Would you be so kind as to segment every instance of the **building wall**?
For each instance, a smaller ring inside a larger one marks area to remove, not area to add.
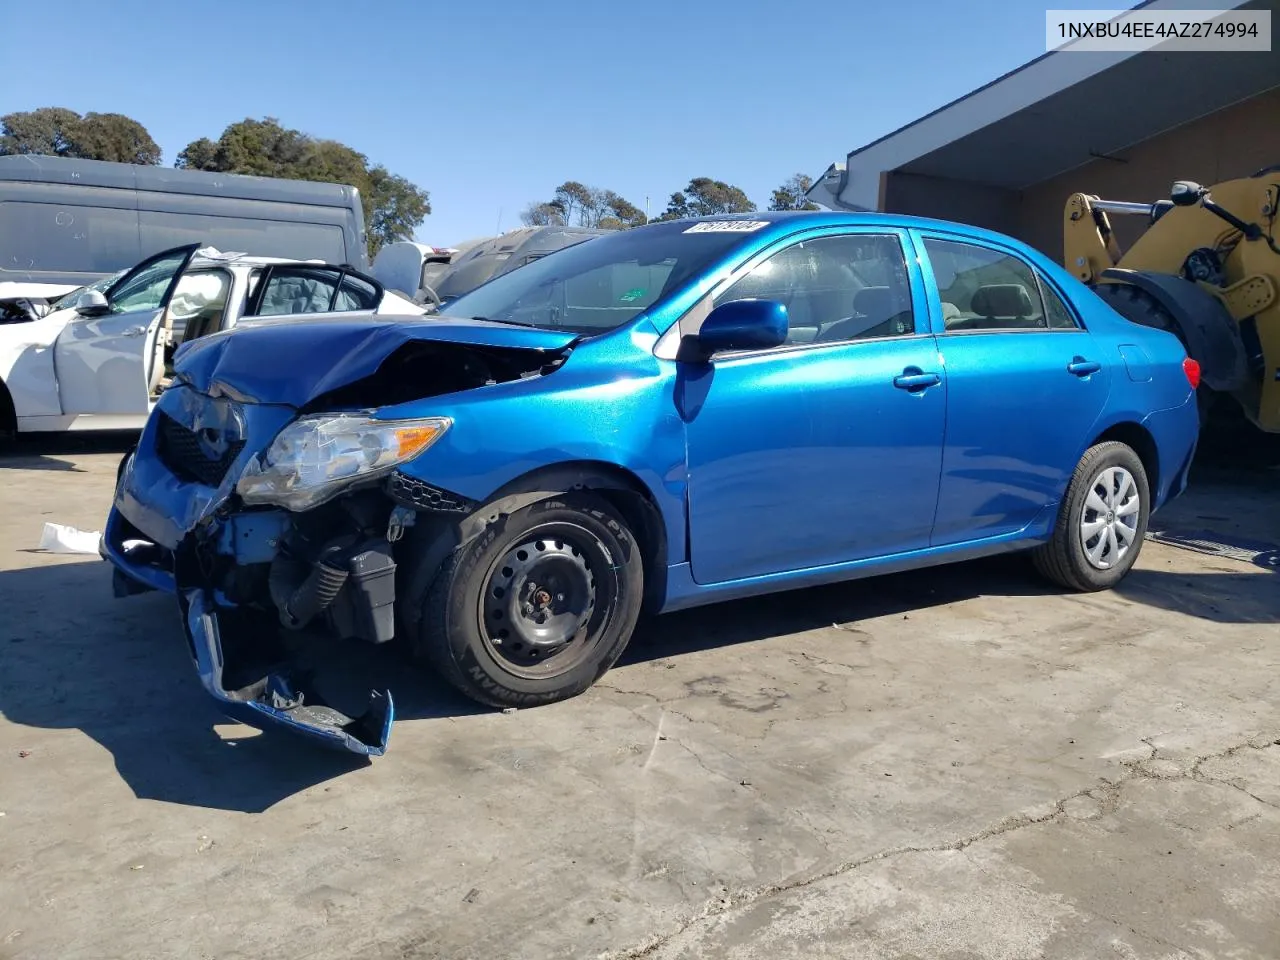
[[[1193,180],[1206,185],[1249,175],[1264,167],[1280,164],[1280,87],[1152,138],[1118,154],[1126,163],[1100,159],[1022,191],[1010,232],[1058,260],[1062,254],[1062,214],[1067,198],[1077,190],[1112,200],[1151,201],[1167,198],[1170,185],[1176,180]],[[1144,217],[1111,217],[1122,249],[1141,233],[1146,224]]]
[[[1009,233],[1017,232],[1021,197],[1017,192],[1000,188],[915,174],[893,171],[883,174],[880,192],[880,209],[900,214],[927,217],[938,217]]]
[[[1019,237],[1059,261],[1062,254],[1063,211],[1068,197],[1079,190],[1105,199],[1148,202],[1166,198],[1174,180],[1192,180],[1207,185],[1252,174],[1262,168],[1280,163],[1280,87],[1257,96],[1144,141],[1116,155],[1120,159],[1099,159],[1019,192],[986,185],[894,171],[881,175],[880,210],[952,220],[993,229]],[[1145,217],[1112,215],[1112,223],[1123,249],[1147,227]],[[1087,126],[1087,115],[1078,121]]]

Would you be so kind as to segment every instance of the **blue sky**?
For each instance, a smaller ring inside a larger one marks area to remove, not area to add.
[[[430,191],[433,212],[418,233],[421,241],[444,244],[517,226],[520,210],[568,178],[612,189],[654,214],[693,176],[708,176],[737,184],[762,206],[775,186],[797,171],[815,175],[847,152],[1043,53],[1045,7],[1025,0],[912,0],[788,3],[771,0],[591,0],[450,2],[417,0],[224,0],[215,4],[88,0],[24,3],[0,1],[0,32],[8,52],[29,51],[20,69],[11,63],[0,86],[0,114],[44,106],[128,114],[146,125],[170,164],[186,143],[246,117],[271,116],[315,136],[341,140]],[[1054,8],[1095,8],[1098,2],[1055,0]]]

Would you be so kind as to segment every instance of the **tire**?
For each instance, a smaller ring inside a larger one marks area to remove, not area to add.
[[[572,493],[535,503],[514,512],[450,554],[431,583],[413,641],[415,655],[436,669],[448,682],[474,700],[495,707],[530,706],[567,699],[585,691],[616,662],[629,641],[639,615],[643,594],[643,563],[634,538],[623,520],[606,501],[586,493]]]
[[[1184,333],[1175,318],[1155,299],[1137,287],[1124,283],[1106,283],[1095,286],[1093,291],[1114,310],[1126,319],[1136,324],[1162,330],[1175,336],[1191,356]],[[1197,407],[1201,422],[1205,422],[1213,403],[1214,392],[1203,386],[1196,390]]]
[[[1140,553],[1150,514],[1149,482],[1141,460],[1131,448],[1122,443],[1110,441],[1092,446],[1081,458],[1068,485],[1050,541],[1034,549],[1033,562],[1041,574],[1062,587],[1082,592],[1111,589],[1129,572]],[[1132,495],[1137,496],[1136,509],[1128,513],[1132,500],[1127,497],[1132,482]],[[1109,484],[1113,491],[1109,497],[1103,492]]]

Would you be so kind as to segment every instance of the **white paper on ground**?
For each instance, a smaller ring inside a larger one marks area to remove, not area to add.
[[[38,549],[54,553],[90,554],[97,555],[101,534],[97,531],[83,531],[69,526],[45,522]]]

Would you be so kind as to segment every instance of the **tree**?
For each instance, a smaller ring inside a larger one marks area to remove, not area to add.
[[[795,211],[800,210],[807,211],[821,209],[818,205],[808,199],[807,192],[812,186],[811,178],[801,173],[796,173],[772,192],[772,197],[769,209],[773,211]]]
[[[647,218],[643,211],[613,191],[604,191],[601,199],[604,211],[597,225],[604,228],[613,229],[625,229],[643,225],[647,222]]]
[[[204,137],[192,142],[179,154],[175,165],[180,168],[347,184],[360,190],[369,241],[369,255],[373,257],[384,244],[412,238],[414,231],[431,211],[428,192],[380,165],[370,166],[367,157],[341,142],[315,138],[296,130],[283,127],[276,118],[248,119],[229,125],[216,142]]]
[[[161,150],[142,124],[125,115],[112,113],[88,113],[83,116],[67,108],[45,107],[31,111],[11,113],[0,118],[0,154],[33,154],[121,162],[144,165],[155,165],[161,161]]]
[[[404,177],[390,173],[384,166],[378,165],[369,169],[368,173],[371,186],[371,200],[372,212],[369,229],[370,236],[379,238],[379,244],[412,238],[414,231],[431,211],[427,192],[419,189]]]
[[[575,223],[580,226],[594,227],[598,220],[599,192],[576,181],[567,181],[556,188],[552,202],[562,211],[566,223]]]
[[[521,214],[521,219],[527,226],[572,225],[590,228],[624,229],[645,224],[647,219],[643,211],[612,190],[605,190],[585,185],[577,181],[566,181],[556,188],[553,199],[547,202],[530,204]]]
[[[720,214],[753,212],[756,208],[741,188],[705,177],[691,179],[684,190],[672,194],[666,210],[658,219],[669,220]]]
[[[521,220],[527,226],[546,226],[550,225],[561,226],[565,225],[565,217],[563,209],[556,201],[539,203],[532,203],[521,213]]]

